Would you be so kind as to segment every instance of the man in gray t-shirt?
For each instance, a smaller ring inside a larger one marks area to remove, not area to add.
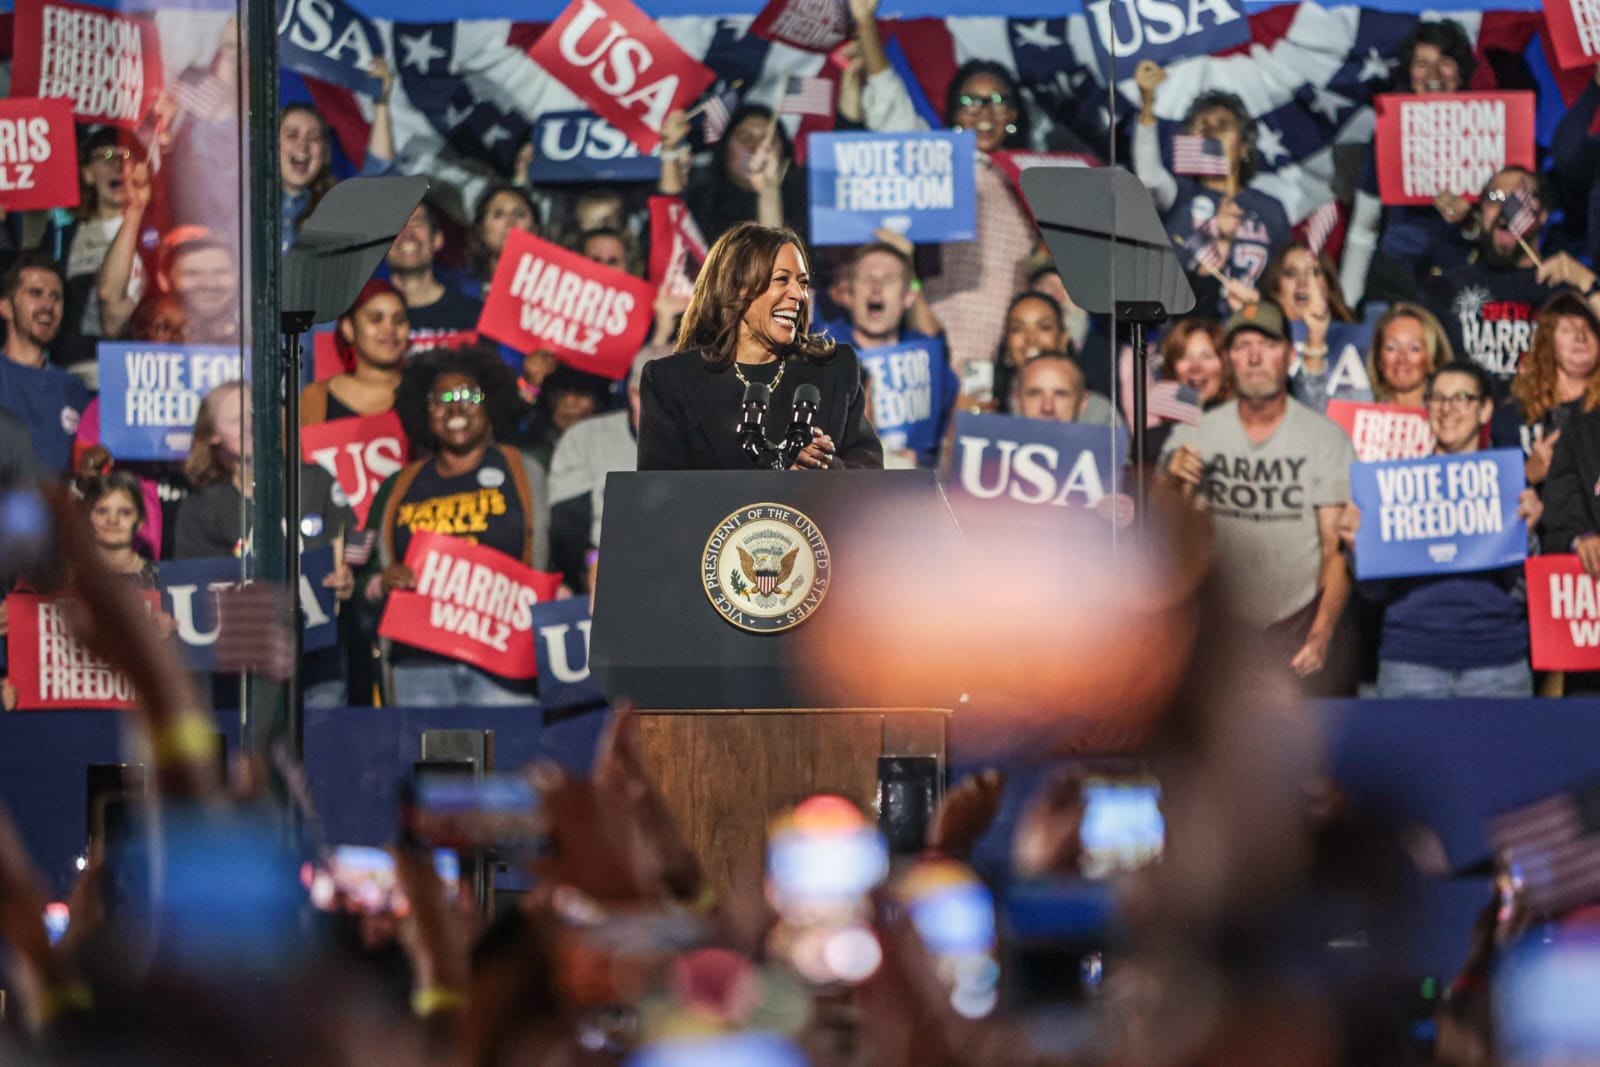
[[[1349,465],[1356,457],[1348,437],[1336,424],[1291,398],[1287,392],[1289,349],[1283,312],[1269,301],[1245,306],[1228,321],[1223,354],[1235,381],[1237,398],[1206,413],[1197,426],[1178,426],[1168,440],[1159,465],[1188,492],[1194,494],[1213,517],[1220,563],[1237,612],[1246,622],[1263,629],[1282,627],[1294,647],[1290,667],[1303,678],[1321,671],[1327,662],[1328,647],[1352,586],[1340,548],[1338,522],[1349,502]]]

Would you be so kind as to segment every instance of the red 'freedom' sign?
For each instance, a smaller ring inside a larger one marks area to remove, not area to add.
[[[69,101],[79,122],[106,123],[130,129],[137,127],[162,90],[163,82],[158,33],[150,18],[54,0],[23,0],[15,9],[12,95],[19,97],[63,98]]]
[[[625,377],[652,323],[654,292],[647,282],[616,269],[599,264],[521,230],[509,231],[478,324],[478,332],[524,353],[548,348],[563,362],[583,371],[619,380]]]
[[[63,608],[69,597],[11,594],[5,601],[9,621],[8,654],[9,680],[18,693],[18,710],[54,710],[84,708],[136,708],[139,698],[130,680],[85,649],[71,632]],[[145,594],[154,609],[159,607],[159,593]]]
[[[716,74],[686,53],[630,0],[575,0],[527,51],[529,56],[647,155],[659,145],[662,120],[672,110],[688,107],[713,82]]]
[[[339,419],[301,428],[302,455],[307,461],[315,463],[333,475],[344,492],[359,524],[364,526],[375,495],[382,482],[409,461],[409,444],[397,413],[390,411],[372,416]]]
[[[1595,580],[1586,576],[1576,554],[1554,554],[1528,558],[1525,567],[1532,667],[1537,670],[1559,670],[1582,671],[1600,670],[1600,591]]]
[[[1326,415],[1345,430],[1355,447],[1358,459],[1363,462],[1416,458],[1432,454],[1436,442],[1424,409],[1392,404],[1329,400]]]
[[[1585,68],[1594,66],[1600,55],[1600,6],[1593,0],[1544,0],[1544,14],[1550,40],[1554,48],[1558,66],[1563,69]]]
[[[71,105],[63,100],[11,99],[0,101],[0,208],[16,211],[75,206],[79,203],[76,138]]]
[[[426,531],[414,534],[404,560],[417,577],[416,590],[391,592],[378,630],[381,636],[459,660],[511,679],[530,679],[538,673],[531,619],[532,605],[553,599],[560,582],[560,575],[537,571],[495,550],[446,535]]]
[[[1475,199],[1486,182],[1508,164],[1534,168],[1534,93],[1525,91],[1427,94],[1381,94],[1373,98],[1377,113],[1375,143],[1381,201],[1387,205],[1430,204],[1440,193],[1451,193]]]

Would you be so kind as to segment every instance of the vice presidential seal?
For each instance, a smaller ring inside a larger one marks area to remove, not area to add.
[[[828,589],[831,561],[827,544],[816,524],[803,513],[780,503],[756,503],[734,511],[717,524],[708,539],[702,558],[702,584],[710,601],[719,614],[738,628],[760,633],[780,632],[797,625],[813,614]]]

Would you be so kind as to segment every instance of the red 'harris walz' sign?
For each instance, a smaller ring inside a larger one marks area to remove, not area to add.
[[[147,18],[53,0],[20,0],[15,9],[14,50],[11,96],[68,99],[79,122],[106,123],[126,128],[136,128],[159,94],[163,84],[160,52],[155,24]]]
[[[12,99],[0,101],[0,209],[17,211],[76,206],[79,201],[76,137],[71,105],[63,100]]]
[[[662,121],[671,110],[688,107],[712,82],[716,74],[683,51],[642,11],[628,0],[575,0],[539,38],[527,54],[647,155],[659,145]]]
[[[509,232],[478,323],[478,332],[524,353],[549,348],[561,361],[583,371],[619,380],[625,376],[652,323],[654,292],[648,283],[624,272],[594,262],[527,233],[514,230]]]
[[[1381,94],[1374,98],[1377,115],[1375,147],[1381,201],[1389,205],[1430,204],[1441,192],[1475,198],[1489,178],[1508,165],[1534,167],[1534,93],[1521,91],[1432,94]]]
[[[419,532],[411,538],[404,561],[416,576],[416,590],[391,592],[378,630],[381,636],[472,664],[506,678],[527,679],[537,675],[537,659],[531,627],[531,606],[552,599],[560,584],[560,575],[536,571],[495,550],[435,532]]]
[[[1600,586],[1586,575],[1576,555],[1556,554],[1532,557],[1525,562],[1526,584],[1532,667],[1537,670],[1600,671]]]

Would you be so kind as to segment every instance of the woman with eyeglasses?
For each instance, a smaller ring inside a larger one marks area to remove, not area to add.
[[[417,458],[383,483],[368,516],[367,528],[377,533],[374,557],[363,586],[366,602],[380,614],[391,591],[416,589],[417,575],[405,560],[415,533],[441,533],[483,546],[542,571],[547,568],[549,506],[542,469],[508,444],[523,412],[511,371],[493,348],[475,347],[426,351],[406,366],[394,403]],[[408,706],[438,706],[530,703],[533,689],[527,682],[504,678],[466,662],[396,642],[385,641],[383,651],[386,702]]]
[[[1559,292],[1539,311],[1530,348],[1511,384],[1511,397],[1498,407],[1490,430],[1493,447],[1519,447],[1526,457],[1527,484],[1539,486],[1549,473],[1552,456],[1564,429],[1578,415],[1600,407],[1600,321],[1584,299],[1571,292]]]
[[[1522,565],[1462,574],[1359,582],[1360,595],[1383,607],[1378,653],[1377,696],[1384,698],[1443,698],[1530,697],[1533,692]],[[1465,360],[1446,363],[1433,375],[1426,388],[1427,417],[1436,439],[1434,455],[1453,456],[1476,452],[1494,409],[1490,379],[1480,366]],[[1533,532],[1544,510],[1536,490],[1525,489],[1518,500],[1518,515],[1529,524],[1529,554],[1537,553],[1539,543]],[[1342,539],[1351,550],[1363,516],[1351,504],[1341,525]]]
[[[1282,205],[1274,196],[1250,184],[1260,168],[1259,128],[1242,99],[1231,92],[1210,89],[1193,99],[1182,122],[1182,133],[1218,142],[1222,157],[1216,166],[1225,173],[1197,176],[1171,173],[1163,161],[1157,123],[1158,88],[1167,79],[1164,69],[1147,59],[1137,66],[1134,77],[1142,102],[1131,148],[1135,173],[1152,194],[1167,231],[1180,247],[1180,256],[1196,284],[1199,312],[1222,315],[1272,293],[1258,294],[1257,288],[1273,250],[1290,240],[1290,223]]]

